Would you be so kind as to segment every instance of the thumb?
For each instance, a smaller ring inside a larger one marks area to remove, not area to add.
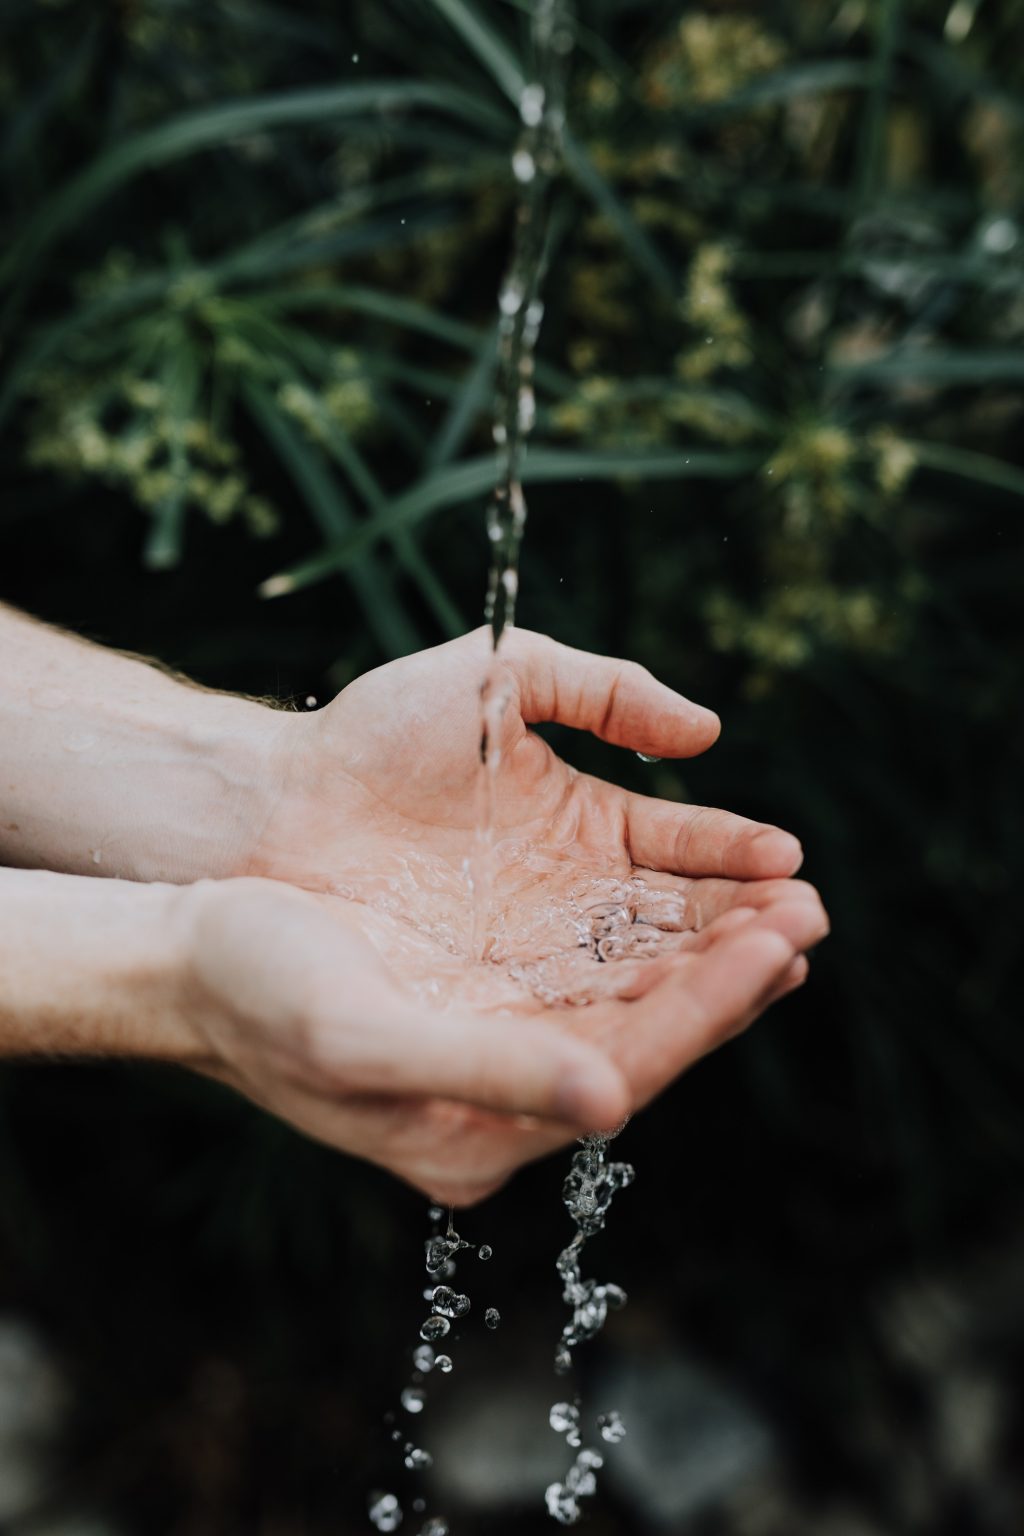
[[[688,757],[704,751],[717,739],[721,726],[716,714],[673,691],[635,662],[596,655],[568,647],[540,634],[514,629],[504,638],[499,656],[512,672],[519,689],[522,717],[527,724],[554,721],[590,732],[611,743],[660,757]]]

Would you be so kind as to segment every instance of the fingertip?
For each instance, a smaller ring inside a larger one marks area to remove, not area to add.
[[[722,729],[722,722],[720,716],[714,711],[702,706],[694,706],[697,712],[696,727],[703,730],[705,739],[705,750],[712,745],[719,739]]]
[[[742,951],[744,963],[773,976],[792,963],[796,953],[794,946],[784,934],[772,929],[749,930],[745,928],[738,932],[731,946],[734,957],[737,951]]]
[[[749,869],[748,878],[766,879],[775,878],[787,878],[795,875],[803,864],[804,854],[800,841],[792,834],[780,828],[768,826],[755,834],[748,845]]]
[[[575,1057],[559,1076],[553,1104],[554,1117],[581,1129],[596,1131],[620,1124],[631,1110],[631,1095],[623,1076],[609,1060],[596,1052],[588,1051],[585,1057]]]
[[[806,955],[800,954],[794,960],[784,978],[784,982],[787,991],[795,989],[805,982],[809,974],[810,964]]]
[[[714,711],[675,694],[673,711],[675,730],[674,752],[679,756],[690,757],[698,755],[709,749],[720,737],[722,726],[721,719]]]

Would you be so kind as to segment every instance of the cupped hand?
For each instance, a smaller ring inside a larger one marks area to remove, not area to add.
[[[189,910],[180,1010],[196,1033],[199,1067],[316,1139],[377,1163],[442,1203],[470,1204],[495,1190],[522,1164],[568,1143],[587,1130],[612,1128],[702,1055],[730,1037],[801,980],[806,963],[798,951],[825,931],[819,904],[807,894],[781,895],[778,881],[753,884],[748,907],[730,906],[680,952],[637,965],[624,989],[587,1007],[484,1012],[457,1005],[430,1011],[392,973],[366,931],[366,906],[291,889],[274,880],[244,879],[200,883],[181,895]],[[759,922],[775,909],[775,926]]]
[[[277,806],[250,860],[249,870],[313,889],[369,899],[391,895],[412,924],[429,917],[436,932],[442,908],[453,944],[469,946],[474,898],[479,899],[481,689],[494,666],[503,703],[493,809],[496,890],[535,885],[547,899],[559,882],[572,884],[583,870],[627,877],[632,870],[654,871],[671,879],[715,876],[741,881],[792,876],[803,859],[799,844],[789,833],[720,811],[648,798],[571,769],[530,727],[541,722],[561,722],[649,756],[690,757],[708,748],[719,735],[718,716],[675,693],[634,663],[589,655],[527,631],[508,631],[495,664],[486,630],[387,665],[361,677],[316,715],[291,717],[279,740],[275,772],[281,785]]]
[[[684,757],[702,751],[718,737],[718,717],[669,690],[635,664],[591,656],[518,629],[506,635],[496,669],[484,631],[368,673],[317,715],[290,717],[272,759],[280,794],[249,868],[321,896],[305,915],[329,961],[310,960],[311,974],[335,977],[321,986],[316,1027],[239,1029],[229,1067],[246,1091],[315,1135],[380,1162],[436,1198],[468,1201],[499,1185],[514,1168],[585,1129],[609,1125],[645,1102],[706,1051],[740,1029],[807,972],[803,953],[828,931],[817,893],[791,877],[802,857],[790,834],[727,813],[639,796],[571,769],[529,727],[555,720],[651,756]],[[481,839],[480,708],[483,683],[501,703],[490,851]],[[296,934],[303,925],[291,908],[287,931]]]

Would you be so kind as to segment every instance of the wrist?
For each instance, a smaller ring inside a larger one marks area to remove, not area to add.
[[[0,870],[0,1054],[11,1056],[119,1057],[203,1066],[208,1054],[184,1004],[191,925],[186,892],[173,886],[98,879],[45,872]]]
[[[191,764],[192,792],[181,801],[180,842],[169,862],[176,872],[165,877],[185,882],[253,874],[259,865],[259,851],[286,791],[293,741],[302,717],[242,698],[190,691],[180,727],[179,749]]]

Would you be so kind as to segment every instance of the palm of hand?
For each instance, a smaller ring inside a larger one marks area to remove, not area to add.
[[[572,771],[527,725],[555,718],[641,751],[679,756],[703,750],[717,734],[716,720],[627,664],[600,661],[515,631],[501,663],[506,694],[494,812],[494,887],[487,892],[489,940],[481,952],[473,940],[474,885],[480,901],[480,687],[487,670],[486,638],[481,633],[380,669],[351,685],[328,709],[303,721],[304,739],[290,766],[290,784],[257,866],[263,872],[331,897],[325,915],[349,935],[364,959],[349,971],[358,994],[366,967],[367,1002],[378,1012],[428,1003],[441,1010],[432,1034],[482,1014],[515,1013],[519,1055],[531,1048],[524,1025],[596,1044],[629,1086],[627,1110],[653,1095],[677,1072],[802,976],[790,966],[782,975],[777,952],[763,984],[736,989],[729,978],[728,935],[742,923],[764,924],[795,950],[821,936],[823,920],[814,892],[785,878],[796,864],[793,839],[739,818],[646,799]],[[441,1087],[401,1083],[385,1070],[382,1082],[330,1106],[299,1082],[302,1103],[282,1112],[316,1134],[346,1145],[370,1137],[375,1158],[437,1197],[471,1198],[502,1181],[514,1166],[568,1139],[566,1127],[509,1117],[498,1093],[446,1095]],[[550,1097],[528,1107],[566,1121]],[[481,1054],[474,1041],[462,1040],[472,1062]],[[688,996],[692,1028],[679,1030]],[[340,1131],[340,1112],[361,1131]],[[614,956],[626,964],[595,965]]]

